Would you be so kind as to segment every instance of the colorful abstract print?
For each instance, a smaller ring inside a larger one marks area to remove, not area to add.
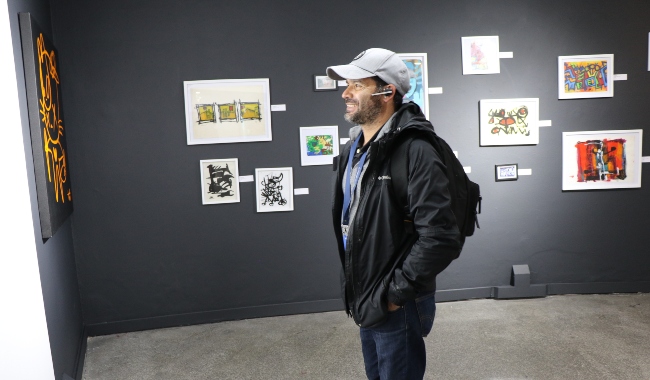
[[[578,165],[577,182],[600,181],[623,180],[627,177],[626,170],[625,139],[615,139],[611,140],[605,139],[600,140],[590,140],[583,142],[578,142],[575,146],[577,149],[577,162]]]
[[[607,92],[608,88],[607,75],[608,66],[606,61],[586,61],[564,62],[564,76],[565,80],[564,93],[602,92]]]
[[[330,135],[318,135],[314,136],[306,136],[307,156],[325,156],[334,154],[333,147],[333,137]]]
[[[526,136],[530,136],[531,131],[530,131],[527,118],[529,113],[527,106],[523,105],[520,106],[507,108],[491,109],[488,113],[489,119],[488,123],[495,126],[490,130],[491,134],[499,135],[504,134],[504,135],[519,134]]]

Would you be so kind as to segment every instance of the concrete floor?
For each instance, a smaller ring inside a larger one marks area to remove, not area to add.
[[[433,332],[426,338],[428,362],[426,379],[545,379],[599,380],[606,379],[650,379],[650,294],[622,294],[618,295],[578,295],[556,296],[538,299],[498,300],[489,299],[439,303]],[[323,313],[266,318],[146,331],[89,338],[83,380],[118,379],[158,380],[173,379],[365,379],[357,326],[342,312]]]

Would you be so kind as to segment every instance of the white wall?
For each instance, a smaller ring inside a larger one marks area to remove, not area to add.
[[[0,74],[0,125],[2,132],[2,142],[0,149],[0,300],[0,376],[4,379],[27,379],[44,380],[55,379],[53,368],[39,273],[29,192],[23,139],[17,93],[17,87],[7,6],[7,2],[0,0]]]

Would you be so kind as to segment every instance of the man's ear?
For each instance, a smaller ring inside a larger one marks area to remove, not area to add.
[[[389,91],[390,89],[391,93],[389,94],[385,94],[383,99],[385,103],[386,102],[392,102],[394,97],[397,93],[396,92],[396,88],[394,85],[390,84],[389,84],[384,87],[384,91]]]

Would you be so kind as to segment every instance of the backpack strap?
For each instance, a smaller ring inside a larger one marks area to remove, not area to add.
[[[394,147],[390,157],[390,172],[393,189],[397,202],[401,209],[402,209],[405,221],[412,221],[412,215],[410,215],[410,209],[407,196],[408,190],[408,182],[409,152],[411,144],[414,140],[414,136],[409,136],[398,141]]]

